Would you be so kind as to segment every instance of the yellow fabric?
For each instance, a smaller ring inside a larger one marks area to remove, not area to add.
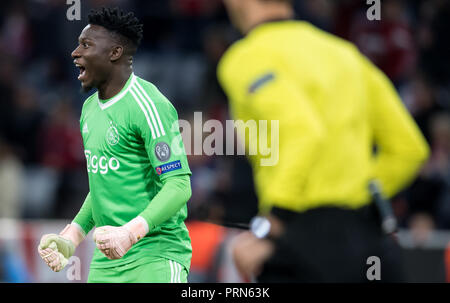
[[[268,156],[259,151],[256,155],[250,155],[261,212],[267,211],[273,206],[296,211],[301,211],[320,206],[329,205],[356,208],[369,203],[368,182],[373,178],[378,179],[386,196],[390,197],[410,183],[428,156],[429,149],[422,135],[401,101],[390,81],[350,43],[316,28],[307,22],[289,20],[261,24],[255,28],[244,38],[233,45],[222,58],[218,68],[218,78],[229,98],[232,117],[236,120],[267,120],[268,142],[272,142],[270,120],[279,120],[279,151],[277,164],[270,166],[261,165]],[[249,148],[256,148],[256,134],[247,131],[245,141],[248,155]],[[243,138],[245,130],[241,126],[238,131]],[[373,152],[373,145],[377,145],[377,154]]]

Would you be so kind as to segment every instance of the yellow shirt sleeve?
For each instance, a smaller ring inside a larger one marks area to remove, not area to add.
[[[258,125],[260,120],[266,120],[268,127],[268,141],[272,143],[272,152],[277,153],[274,163],[264,163],[261,153],[249,157],[252,164],[261,210],[268,210],[270,205],[286,208],[292,208],[291,182],[295,179],[300,193],[302,185],[306,182],[308,170],[313,164],[319,152],[324,130],[323,123],[310,101],[292,80],[288,70],[277,57],[268,50],[260,49],[253,51],[249,49],[241,48],[239,53],[231,52],[232,56],[225,57],[219,66],[218,74],[219,80],[230,99],[230,106],[233,119],[238,120],[255,120]],[[278,139],[271,136],[276,123],[271,123],[272,120],[278,121]],[[255,144],[257,138],[250,138],[255,139],[251,143]],[[295,160],[295,168],[291,167]],[[279,145],[277,149],[275,145]]]
[[[373,134],[373,138],[377,148],[377,152],[375,159],[373,175],[381,184],[383,192],[387,197],[391,197],[397,193],[411,182],[429,155],[429,148],[421,132],[403,104],[391,82],[382,72],[367,59],[361,55],[364,67],[364,73],[367,81],[369,101],[369,111],[370,123]]]

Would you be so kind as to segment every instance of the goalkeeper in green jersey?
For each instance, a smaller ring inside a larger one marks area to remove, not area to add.
[[[96,245],[87,282],[187,282],[192,250],[188,231],[184,223],[187,216],[186,203],[191,196],[190,179],[191,175],[179,129],[177,112],[173,106],[158,90],[154,85],[136,76],[132,69],[132,59],[142,38],[143,33],[142,26],[132,13],[125,14],[120,9],[102,9],[98,11],[92,11],[88,18],[90,23],[82,30],[77,48],[71,53],[75,64],[81,72],[78,77],[84,92],[96,87],[97,91],[84,102],[80,120],[80,127],[84,144],[90,190],[77,216],[61,233],[44,235],[38,247],[39,254],[52,270],[59,271],[64,268],[76,248],[95,225],[93,236]]]

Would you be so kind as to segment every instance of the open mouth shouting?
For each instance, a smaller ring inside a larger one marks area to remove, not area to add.
[[[80,64],[76,61],[74,61],[76,67],[79,68],[79,73],[78,80],[80,80],[82,82],[86,80],[87,79],[87,75],[85,66],[84,66]]]

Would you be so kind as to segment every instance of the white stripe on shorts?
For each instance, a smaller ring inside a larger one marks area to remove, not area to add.
[[[181,283],[181,278],[182,266],[178,263],[174,261],[170,260],[169,259],[169,263],[171,270],[171,279],[170,283]]]

